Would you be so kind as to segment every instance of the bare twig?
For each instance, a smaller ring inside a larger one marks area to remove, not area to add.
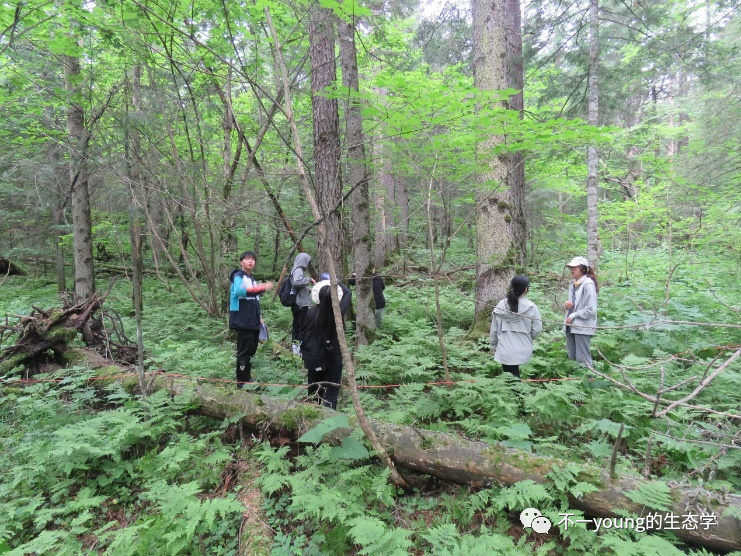
[[[617,455],[619,448],[620,443],[624,429],[624,425],[625,424],[621,423],[613,449],[610,465],[610,474],[613,478],[615,475],[615,470],[617,458]]]
[[[648,479],[650,476],[650,460],[653,441],[653,432],[649,437],[647,442],[647,446],[646,453],[644,460],[644,467],[642,473],[644,477]]]
[[[621,382],[610,376],[600,372],[593,368],[587,367],[591,372],[604,379],[620,387],[628,390],[652,403],[656,401],[656,397],[642,392],[632,385],[625,375],[623,369],[620,369],[625,383]],[[707,407],[687,404],[684,399],[679,401],[664,400],[660,400],[660,403],[670,404],[674,407],[679,406],[697,410],[704,412],[728,417],[741,420],[741,414],[732,413],[715,410]],[[657,417],[665,416],[666,410],[657,413]]]
[[[708,376],[704,378],[692,392],[683,398],[673,402],[663,410],[656,415],[660,417],[665,415],[675,407],[681,405],[697,396],[716,376],[722,372],[732,363],[741,356],[741,347],[739,347],[727,360]]]

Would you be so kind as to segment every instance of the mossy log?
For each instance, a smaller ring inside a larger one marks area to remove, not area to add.
[[[540,483],[548,482],[547,473],[565,465],[566,461],[540,456],[503,446],[465,439],[459,435],[436,432],[371,419],[371,425],[381,442],[390,451],[396,465],[448,480],[475,486],[499,485],[508,486],[527,479]],[[171,395],[191,394],[198,403],[197,413],[219,419],[241,417],[242,424],[253,431],[300,435],[336,413],[328,409],[295,401],[279,400],[266,396],[162,374],[151,377],[151,390],[166,389]],[[673,531],[682,541],[715,550],[728,551],[741,550],[741,520],[731,514],[741,515],[741,495],[721,495],[697,488],[689,488],[676,485],[671,487],[671,496],[674,502],[671,511],[675,515],[713,513],[718,523],[706,529],[679,529]],[[627,494],[651,483],[642,477],[625,475],[613,477],[605,470],[589,465],[581,465],[580,480],[592,483],[598,489],[580,498],[569,496],[571,505],[592,517],[619,517],[617,512],[629,512],[637,516],[661,513],[633,501]],[[338,429],[331,436],[330,441],[337,441],[351,432],[347,429]],[[132,378],[129,386],[136,387],[138,379]],[[351,417],[351,427],[357,425]]]

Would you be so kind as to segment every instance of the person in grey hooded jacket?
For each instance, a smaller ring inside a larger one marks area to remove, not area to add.
[[[490,333],[490,343],[496,361],[502,364],[503,370],[520,378],[519,366],[530,360],[533,352],[533,341],[542,330],[542,321],[536,304],[524,297],[529,288],[529,279],[522,275],[516,275],[511,282],[511,286],[506,298],[500,301],[493,311]]]
[[[311,261],[311,256],[307,253],[299,253],[295,258],[292,270],[290,275],[291,285],[296,292],[296,302],[291,308],[293,317],[292,336],[292,350],[295,355],[300,355],[300,345],[303,338],[303,333],[304,323],[309,307],[313,305],[311,297],[311,287],[307,287],[316,283],[314,279],[307,273],[307,269]]]
[[[568,300],[562,305],[565,312],[564,327],[568,359],[577,361],[581,366],[593,368],[593,362],[590,350],[591,339],[595,335],[597,326],[597,295],[599,288],[596,275],[594,269],[585,257],[575,257],[565,266],[569,267],[573,279],[569,285]]]

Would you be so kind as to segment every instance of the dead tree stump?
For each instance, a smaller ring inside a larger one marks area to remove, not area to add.
[[[0,375],[6,375],[19,368],[26,378],[36,374],[61,367],[69,363],[66,356],[70,343],[80,336],[87,347],[112,360],[123,363],[135,363],[137,354],[137,346],[126,338],[119,315],[113,311],[101,309],[105,296],[94,295],[91,299],[79,303],[46,310],[34,307],[29,316],[15,316],[15,323],[7,315],[5,324],[0,326],[0,347],[8,340],[16,339],[13,344],[0,349]]]

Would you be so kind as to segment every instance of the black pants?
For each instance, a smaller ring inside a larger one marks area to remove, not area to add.
[[[237,330],[237,342],[236,371],[237,387],[242,388],[245,382],[251,382],[251,363],[250,359],[256,352],[258,345],[259,330]]]
[[[318,403],[336,410],[342,374],[342,356],[340,350],[336,349],[327,359],[327,369],[319,372],[312,370],[308,370],[308,395],[311,397],[316,396]]]
[[[294,304],[291,307],[293,317],[292,334],[292,341],[294,342],[303,340],[303,333],[306,316],[308,312],[308,307],[300,307]]]
[[[519,365],[506,365],[502,364],[502,368],[504,372],[508,372],[514,375],[515,377],[520,378],[520,376]]]

